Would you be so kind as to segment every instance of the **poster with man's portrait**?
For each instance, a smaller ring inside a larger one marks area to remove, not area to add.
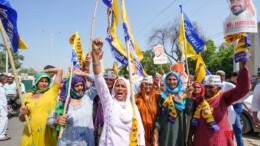
[[[228,4],[229,4],[230,14],[226,19],[224,22],[224,35],[236,34],[242,32],[246,32],[255,33],[257,32],[257,28],[256,11],[253,4],[252,0],[227,0]]]
[[[154,64],[166,64],[167,62],[167,57],[165,53],[162,45],[158,45],[153,48],[155,56],[153,59],[154,60]]]

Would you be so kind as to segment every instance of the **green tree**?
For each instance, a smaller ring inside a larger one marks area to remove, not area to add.
[[[6,67],[6,56],[5,49],[2,50],[1,48],[0,53],[0,72],[4,72]],[[20,53],[15,54],[11,51],[13,56],[14,62],[16,69],[17,69],[21,68],[22,62],[20,62],[24,60],[24,56],[20,55],[18,54]],[[11,71],[11,65],[9,59],[8,62],[8,71]],[[0,46],[1,47],[3,48],[4,47],[1,43]]]
[[[209,40],[205,41],[205,42],[207,49],[207,50],[202,52],[201,55],[207,67],[208,67],[208,63],[212,60],[210,60],[210,56],[214,55],[215,53],[216,55],[216,47],[213,41],[212,40]],[[197,61],[195,59],[195,61],[190,58],[188,59],[189,69],[190,74],[194,74],[193,75],[195,74],[196,64]]]
[[[143,58],[141,62],[144,70],[145,70],[148,75],[155,75],[155,73],[160,73],[161,71],[161,65],[159,65],[153,64],[154,53],[153,50],[147,50],[142,52],[144,57]],[[125,66],[121,66],[119,70],[119,75],[122,75],[129,74],[127,70],[127,67]],[[165,72],[165,73],[169,72],[170,68],[170,64],[168,63],[169,64],[164,64],[163,63],[162,68]]]
[[[233,71],[233,45],[226,45],[228,46],[223,45],[219,48],[219,52],[216,52],[216,47],[213,41],[212,40],[208,40],[207,42],[206,40],[207,51],[203,51],[201,54],[204,61],[206,65],[208,70],[213,74],[215,74],[217,70],[222,70],[226,72],[226,75],[228,79]],[[191,74],[194,74],[195,72],[196,62],[198,62],[191,59],[189,59],[189,70]]]
[[[219,48],[219,52],[210,56],[209,58],[210,60],[207,65],[208,69],[210,70],[212,74],[215,74],[217,70],[222,70],[226,72],[226,78],[230,78],[231,75],[233,71],[233,56],[234,46],[232,45],[228,45],[227,47],[223,45]]]
[[[19,70],[18,73],[20,75],[22,74],[20,73],[25,73],[32,76],[36,74],[36,70],[35,70],[32,68],[23,68]]]

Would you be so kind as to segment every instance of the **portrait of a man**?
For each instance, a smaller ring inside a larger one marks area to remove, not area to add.
[[[224,22],[224,32],[225,36],[230,34],[234,34],[242,32],[257,32],[257,28],[256,13],[252,0],[227,0],[228,4],[229,4],[230,14],[226,19]]]

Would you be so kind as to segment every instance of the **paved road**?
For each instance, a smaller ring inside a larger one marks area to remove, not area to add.
[[[19,146],[22,133],[23,123],[19,122],[18,118],[14,117],[10,119],[9,120],[7,134],[7,135],[12,137],[12,139],[7,141],[0,141],[0,146]],[[260,138],[259,133],[251,133],[243,136],[244,144],[246,146],[260,146]]]
[[[8,122],[8,126],[7,135],[11,137],[11,139],[7,141],[0,141],[0,146],[18,146],[20,145],[21,135],[22,135],[23,123],[22,123],[17,119],[19,118],[14,117],[12,118],[10,118]]]

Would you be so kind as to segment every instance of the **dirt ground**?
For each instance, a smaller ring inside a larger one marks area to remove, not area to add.
[[[244,146],[260,146],[260,134],[259,136],[260,133],[255,133],[251,132],[251,133],[244,135],[243,136]],[[235,143],[236,145],[236,142]]]

